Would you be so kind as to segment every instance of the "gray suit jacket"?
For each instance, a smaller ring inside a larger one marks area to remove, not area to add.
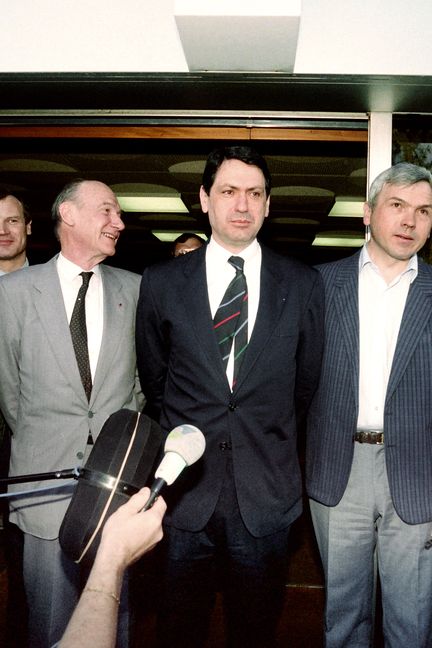
[[[409,291],[402,319],[387,390],[384,412],[384,426],[386,461],[390,489],[394,505],[399,516],[407,523],[422,523],[432,520],[432,268],[419,260],[419,272]],[[354,444],[352,440],[356,427],[358,412],[359,337],[358,296],[358,273],[359,253],[346,259],[319,267],[325,283],[326,307],[326,328],[325,351],[319,388],[315,396],[309,413],[307,455],[307,489],[310,497],[328,506],[336,506],[345,491],[351,468]]]
[[[140,277],[130,272],[102,265],[101,272],[104,290],[104,327],[101,348],[90,403],[86,399],[74,353],[56,266],[56,257],[47,263],[30,267],[0,278],[0,407],[12,431],[10,475],[45,472],[74,467],[82,463],[89,429],[95,439],[109,415],[120,408],[138,409],[142,407],[143,400],[136,374],[135,333],[135,314]],[[69,488],[58,488],[60,482],[43,482],[11,486],[9,490],[20,491],[53,484],[53,489],[42,494],[11,498],[11,519],[24,531],[43,538],[56,538],[75,483]]]

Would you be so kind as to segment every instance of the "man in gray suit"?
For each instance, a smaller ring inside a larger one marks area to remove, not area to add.
[[[114,255],[117,241],[124,226],[118,201],[110,188],[100,182],[78,180],[66,186],[55,201],[52,211],[62,252],[47,263],[30,267],[0,279],[0,300],[2,307],[0,322],[0,406],[12,431],[10,475],[55,471],[84,463],[92,445],[108,416],[120,408],[138,409],[143,405],[142,396],[136,376],[136,359],[134,341],[135,311],[139,287],[139,275],[100,264],[105,258]],[[47,648],[60,639],[79,594],[79,567],[62,555],[58,541],[59,528],[73,492],[74,483],[65,486],[54,483],[48,491],[16,496],[11,499],[11,520],[24,531],[24,576],[30,611],[30,634],[32,646]],[[78,291],[83,282],[81,271],[92,272],[85,301],[89,361],[91,373],[91,393],[87,396],[80,376],[69,325]],[[10,490],[32,490],[42,485],[33,482]]]
[[[21,648],[26,644],[27,631],[26,627],[27,609],[26,600],[22,577],[23,534],[17,526],[9,522],[9,509],[7,499],[2,499],[1,504],[1,511],[3,519],[3,533],[7,568],[8,586],[6,625],[6,645],[10,648],[16,647]],[[0,276],[20,269],[29,265],[26,253],[27,243],[27,238],[31,233],[32,222],[29,213],[21,200],[7,191],[0,191]],[[10,431],[0,410],[0,478],[7,477],[10,457]],[[4,486],[0,492],[8,489]]]
[[[417,253],[429,237],[432,223],[432,175],[427,169],[401,162],[380,174],[372,184],[364,212],[364,223],[370,230],[370,241],[353,257],[319,267],[326,288],[326,328],[325,353],[319,389],[314,398],[309,417],[307,459],[307,486],[315,530],[323,563],[326,583],[325,644],[327,648],[346,647],[366,647],[372,645],[375,568],[377,563],[382,592],[383,628],[386,645],[392,648],[424,648],[432,646],[432,432],[432,269],[417,258]]]

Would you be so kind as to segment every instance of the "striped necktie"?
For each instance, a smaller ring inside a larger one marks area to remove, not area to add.
[[[243,271],[244,261],[241,257],[232,256],[227,260],[234,268],[236,273],[229,285],[215,315],[213,322],[213,327],[217,337],[218,343],[225,369],[226,369],[234,340],[234,361],[233,388],[235,384],[248,342],[248,295],[246,279]]]

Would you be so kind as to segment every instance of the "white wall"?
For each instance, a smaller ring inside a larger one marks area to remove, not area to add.
[[[414,75],[432,75],[432,40],[431,36],[432,14],[432,0],[303,0],[299,39],[294,73]]]
[[[0,72],[153,72],[188,71],[174,19],[174,0],[0,0],[1,29],[0,34]]]
[[[187,72],[188,68],[174,19],[175,0],[0,0],[0,13],[2,20],[0,42],[0,72]],[[294,73],[432,75],[432,0],[302,0],[302,16]],[[202,0],[201,7],[211,7],[213,0]],[[209,49],[219,47],[216,41],[207,45]]]

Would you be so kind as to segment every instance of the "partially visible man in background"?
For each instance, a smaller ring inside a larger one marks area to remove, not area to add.
[[[11,194],[4,191],[0,191],[0,276],[28,265],[28,261],[26,257],[27,236],[31,234],[31,220],[25,207],[21,201]]]
[[[6,625],[6,645],[10,648],[16,647],[23,648],[26,642],[26,623],[27,611],[24,588],[22,580],[22,554],[23,540],[22,533],[16,525],[10,523],[8,517],[8,505],[5,500],[1,508],[3,527],[3,533],[8,580],[8,599]],[[27,236],[31,234],[31,220],[28,212],[21,200],[6,191],[0,191],[0,276],[29,265],[26,254]],[[0,478],[7,477],[10,454],[10,431],[0,411]]]
[[[172,248],[172,256],[177,257],[186,254],[200,248],[205,244],[205,240],[198,235],[194,233],[189,232],[185,232],[177,237],[174,241]]]

